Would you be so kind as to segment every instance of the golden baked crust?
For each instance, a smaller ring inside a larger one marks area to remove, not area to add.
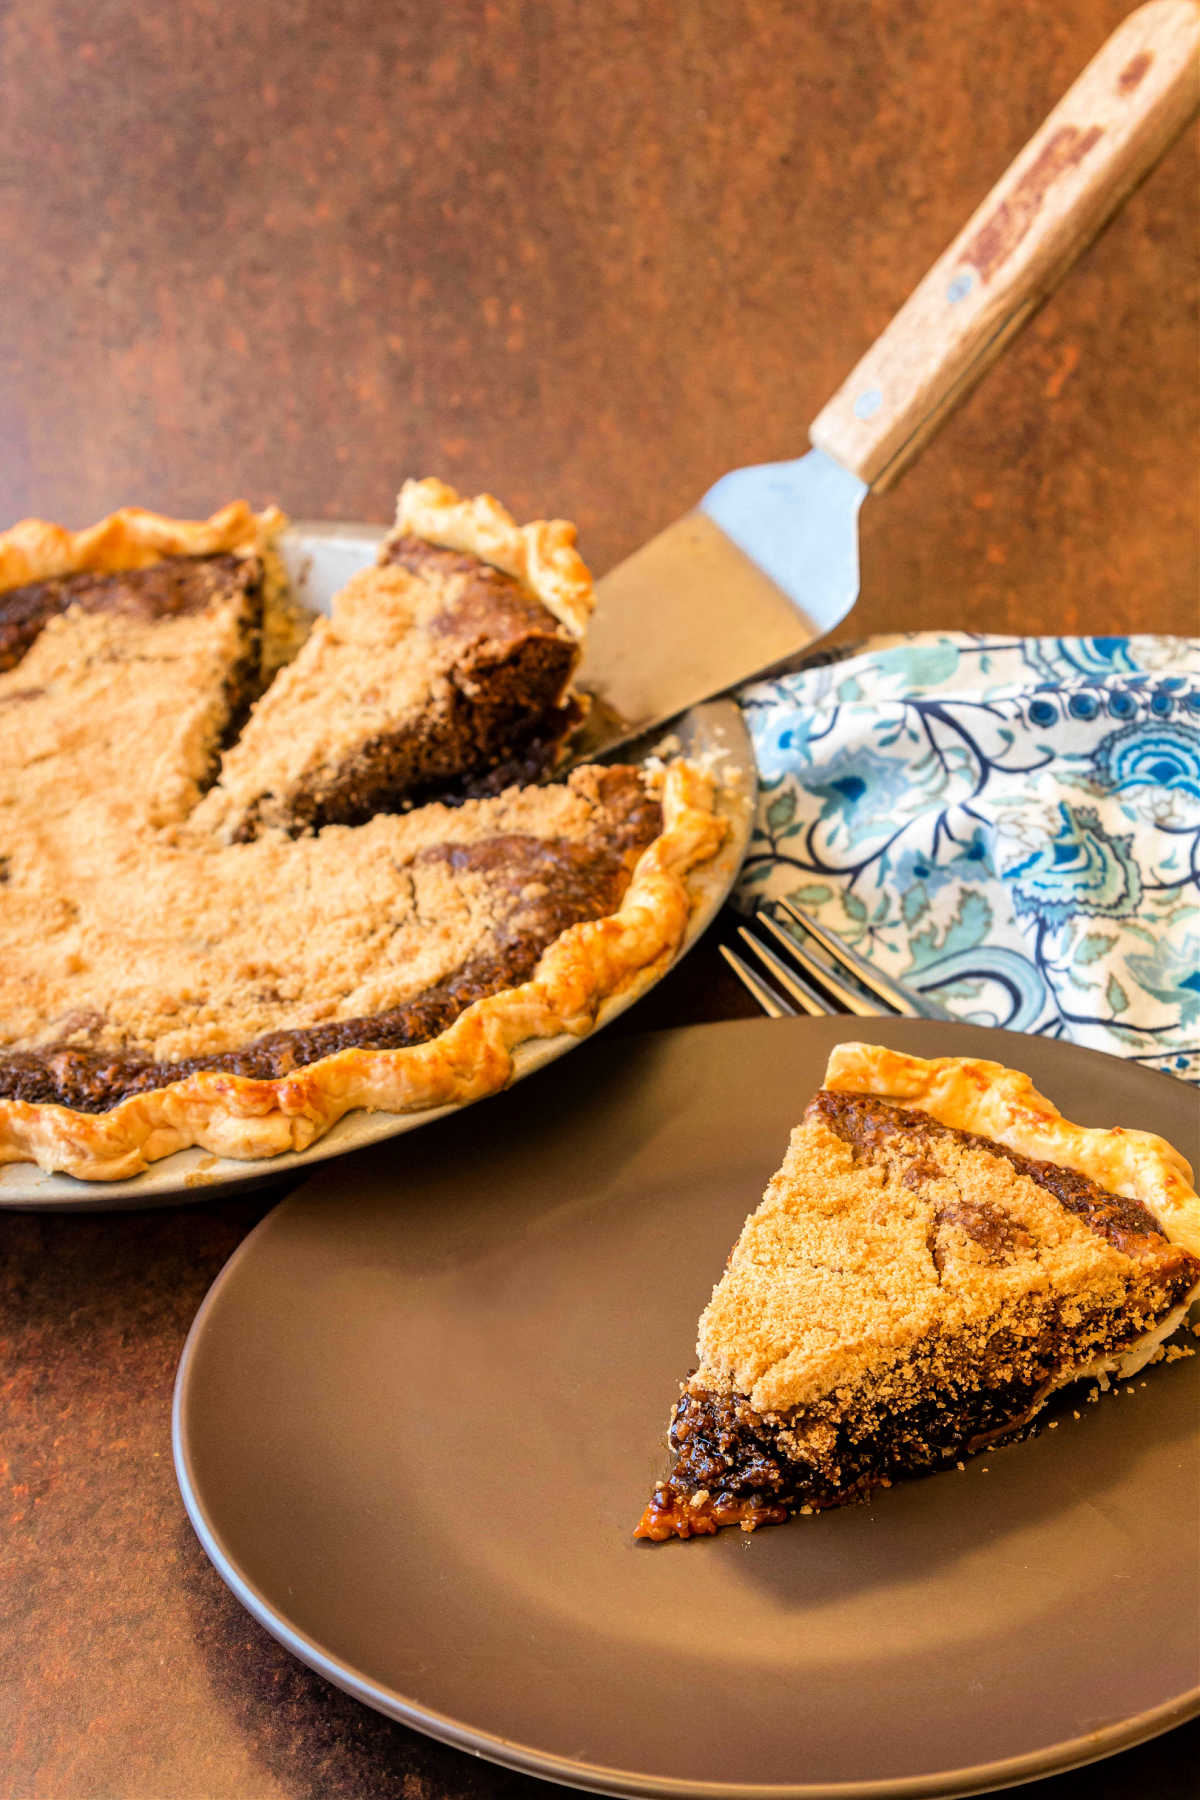
[[[36,1161],[41,1167],[92,1180],[119,1180],[137,1174],[151,1162],[194,1144],[225,1157],[258,1158],[306,1148],[348,1112],[358,1108],[405,1112],[473,1100],[505,1086],[513,1074],[512,1052],[522,1042],[591,1030],[603,1001],[642,990],[656,979],[679,945],[690,914],[687,872],[716,853],[726,830],[715,810],[712,779],[681,762],[669,766],[662,783],[663,830],[641,855],[616,912],[569,928],[544,952],[530,981],[473,1003],[437,1038],[399,1050],[346,1049],[277,1079],[255,1080],[222,1072],[199,1072],[151,1092],[135,1095],[99,1114],[57,1105],[0,1099],[0,1161]]]
[[[1087,1128],[1066,1120],[1055,1105],[1036,1090],[1029,1076],[990,1061],[950,1057],[925,1060],[876,1045],[854,1042],[837,1045],[829,1058],[824,1085],[831,1090],[871,1095],[928,1114],[943,1125],[993,1140],[1027,1157],[1078,1171],[1105,1190],[1139,1200],[1151,1212],[1168,1238],[1200,1256],[1200,1200],[1193,1185],[1193,1170],[1179,1151],[1155,1134],[1124,1128]]]
[[[0,591],[82,572],[111,573],[143,568],[173,556],[200,557],[226,552],[262,554],[286,524],[286,517],[275,507],[256,514],[245,501],[234,501],[203,521],[174,519],[135,506],[121,509],[78,532],[38,518],[25,519],[0,534]]]
[[[405,481],[398,498],[395,525],[397,535],[410,533],[441,547],[477,556],[522,583],[578,639],[582,639],[595,599],[590,573],[575,550],[575,526],[563,520],[540,520],[521,527],[495,498],[487,494],[464,500],[454,489],[434,478]]]

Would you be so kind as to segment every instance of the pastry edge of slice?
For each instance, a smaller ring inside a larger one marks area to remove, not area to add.
[[[1047,1162],[1077,1172],[1103,1190],[1140,1202],[1157,1222],[1165,1237],[1194,1257],[1200,1257],[1200,1198],[1194,1186],[1194,1171],[1182,1153],[1159,1135],[1127,1127],[1086,1127],[1070,1121],[1025,1073],[986,1059],[948,1057],[925,1059],[861,1041],[836,1045],[828,1059],[824,1087],[834,1092],[862,1094],[930,1115],[940,1125],[988,1139],[1032,1160]],[[1200,1280],[1174,1309],[1119,1356],[1096,1358],[1063,1374],[1055,1389],[1093,1374],[1128,1377],[1140,1371],[1182,1322],[1200,1292]]]
[[[242,556],[261,555],[268,564],[268,573],[283,578],[272,567],[274,541],[289,521],[275,506],[256,514],[244,499],[228,503],[204,520],[179,519],[134,506],[119,509],[90,526],[74,530],[40,518],[25,518],[0,533],[0,592],[82,573],[113,574],[142,569],[172,557],[200,557],[231,553]]]
[[[1066,1119],[1055,1104],[1039,1092],[1028,1075],[993,1061],[952,1057],[924,1059],[873,1044],[850,1041],[836,1046],[829,1057],[823,1086],[832,1091],[863,1094],[928,1114],[942,1125],[990,1139],[1032,1160],[1049,1161],[1083,1175],[1105,1190],[1140,1201],[1152,1213],[1167,1238],[1200,1257],[1200,1198],[1195,1190],[1193,1170],[1181,1153],[1160,1136],[1136,1129],[1083,1127]]]
[[[410,533],[435,546],[473,555],[513,578],[537,598],[579,643],[596,602],[591,574],[576,550],[577,527],[565,520],[537,520],[520,527],[502,504],[487,492],[468,499],[437,478],[409,479],[402,485],[397,501],[393,537]]]
[[[1172,1144],[1155,1134],[1126,1127],[1083,1127],[1067,1119],[1023,1072],[983,1059],[947,1057],[928,1060],[861,1041],[835,1045],[827,1063],[823,1089],[886,1101],[906,1111],[926,1113],[936,1124],[996,1143],[1022,1157],[1075,1172],[1106,1191],[1137,1201],[1150,1213],[1169,1243],[1200,1259],[1200,1205],[1190,1164]],[[1102,1352],[1064,1365],[1037,1396],[1024,1417],[1012,1421],[1009,1431],[1021,1430],[1058,1390],[1080,1380],[1128,1379],[1144,1368],[1185,1320],[1200,1291],[1200,1279],[1150,1328],[1117,1351]],[[750,1532],[762,1523],[781,1523],[797,1510],[822,1511],[819,1504],[739,1502],[731,1511],[708,1507],[707,1493],[697,1519],[654,1516],[654,1500],[644,1509],[633,1536],[655,1542],[711,1533],[735,1523]],[[704,1375],[704,1311],[701,1320],[700,1365],[692,1382]],[[732,1398],[750,1404],[747,1396],[734,1391]],[[659,1481],[655,1493],[670,1484]]]

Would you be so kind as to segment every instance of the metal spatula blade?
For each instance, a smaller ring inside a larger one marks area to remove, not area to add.
[[[838,623],[852,607],[859,587],[857,515],[868,486],[816,449],[799,460],[735,470],[718,481],[695,510],[674,523],[602,579],[578,683],[600,703],[590,724],[588,754],[658,725],[700,700],[791,658]]]
[[[1200,103],[1200,10],[1193,0],[1151,0],[1120,25],[816,420],[809,434],[814,449],[797,460],[741,469],[722,478],[695,508],[604,577],[578,681],[597,701],[573,754],[593,756],[662,723],[702,700],[792,661],[844,618],[858,596],[858,512],[868,492],[889,486],[1162,154]]]

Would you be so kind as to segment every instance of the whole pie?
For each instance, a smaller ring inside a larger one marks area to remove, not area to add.
[[[690,916],[689,873],[715,853],[725,833],[710,777],[680,760],[665,767],[586,766],[548,783],[584,705],[571,687],[593,593],[566,523],[519,526],[488,496],[470,502],[429,480],[406,485],[377,565],[355,577],[305,636],[273,546],[284,519],[234,503],[204,522],[179,522],[129,508],[81,533],[30,520],[0,537],[0,1161],[25,1160],[88,1179],[120,1179],[189,1144],[243,1159],[304,1148],[354,1107],[402,1111],[473,1099],[505,1084],[520,1042],[589,1029],[603,1000],[647,986],[673,956]]]
[[[748,1218],[699,1324],[698,1367],[683,1385],[668,1430],[674,1467],[656,1487],[635,1534],[655,1540],[711,1533],[731,1523],[747,1529],[854,1500],[906,1473],[942,1468],[1021,1432],[1059,1387],[1082,1378],[1133,1375],[1182,1321],[1200,1283],[1200,1207],[1187,1161],[1164,1140],[1140,1131],[1072,1125],[1022,1074],[991,1062],[946,1058],[927,1061],[868,1044],[838,1046],[762,1204]]]

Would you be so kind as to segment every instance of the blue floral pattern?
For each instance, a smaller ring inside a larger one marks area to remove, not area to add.
[[[886,639],[830,656],[794,675],[749,687],[740,697],[759,759],[760,791],[755,833],[735,897],[744,908],[785,894],[823,920],[883,969],[975,1022],[1073,1039],[1200,1081],[1200,640],[1158,638],[1010,639],[964,634],[925,634]]]

